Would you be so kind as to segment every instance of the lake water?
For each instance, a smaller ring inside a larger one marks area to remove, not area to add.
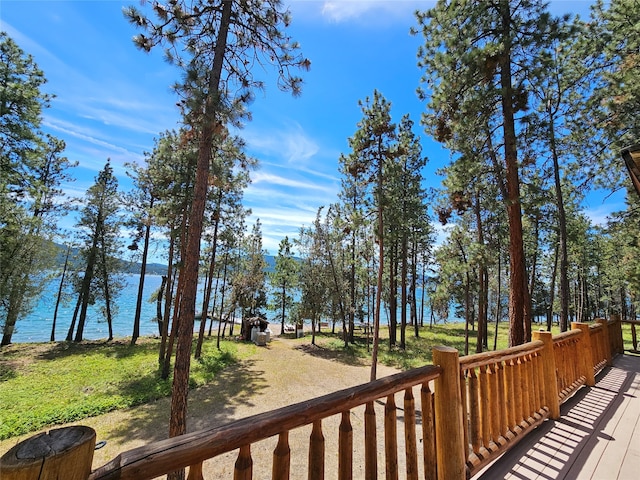
[[[30,314],[19,319],[16,325],[12,339],[13,343],[26,342],[48,342],[50,338],[55,305],[59,283],[58,278],[47,285],[37,304]],[[115,301],[118,311],[113,317],[113,325],[114,337],[124,337],[132,335],[138,289],[139,275],[124,275],[125,285]],[[147,275],[145,279],[140,326],[140,336],[155,335],[159,332],[155,319],[156,315],[156,303],[147,302],[150,297],[161,285],[162,277],[158,275]],[[89,340],[108,338],[108,326],[101,311],[103,303],[99,302],[93,306],[89,306],[84,331],[84,339]],[[68,304],[59,306],[56,323],[55,341],[65,340],[73,315],[77,296],[73,296],[72,300]],[[197,300],[201,306],[202,300]]]
[[[50,338],[56,299],[60,279],[56,279],[48,284],[35,307],[29,314],[18,319],[11,341],[15,343],[36,342],[48,342]],[[117,311],[113,316],[113,330],[115,338],[129,337],[132,335],[138,289],[139,275],[124,275],[124,281],[125,285],[114,302],[117,306]],[[156,321],[156,303],[148,301],[151,295],[160,287],[162,279],[161,275],[146,275],[143,296],[140,330],[140,336],[157,335],[158,329]],[[108,338],[108,326],[101,311],[103,304],[100,302],[88,308],[84,334],[84,340],[95,340]],[[56,324],[55,341],[65,340],[72,319],[77,297],[74,295],[69,303],[59,305]],[[195,311],[200,311],[203,297],[203,286],[200,284]],[[386,324],[388,320],[387,310],[383,309],[381,323]],[[268,311],[268,316],[270,321],[279,323],[279,319],[271,320],[278,315]],[[428,312],[425,312],[425,321],[428,322]],[[196,321],[196,329],[200,326]]]

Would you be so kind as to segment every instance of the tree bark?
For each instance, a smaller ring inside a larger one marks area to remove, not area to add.
[[[143,252],[141,262],[141,267],[136,304],[136,310],[134,318],[134,325],[132,334],[131,345],[135,345],[140,333],[140,321],[142,305],[142,300],[146,271],[150,234],[150,224],[145,225],[145,230]],[[150,209],[153,205],[153,201],[150,206]]]
[[[512,84],[511,57],[511,40],[512,31],[510,6],[508,0],[501,0],[500,5],[502,21],[502,35],[504,50],[501,56],[500,75],[502,91],[503,131],[506,172],[507,202],[507,212],[510,236],[509,241],[510,267],[509,315],[510,319],[509,346],[515,346],[524,343],[526,338],[525,327],[530,318],[530,301],[528,293],[526,271],[526,261],[524,253],[518,164],[513,101],[514,91]]]
[[[209,177],[209,172],[212,144],[218,126],[217,113],[218,106],[217,102],[223,61],[227,46],[227,37],[231,20],[233,1],[223,2],[221,18],[214,53],[213,66],[209,77],[207,98],[201,127],[193,202],[190,212],[186,254],[181,278],[184,274],[184,288],[181,297],[177,336],[177,342],[171,403],[171,415],[169,429],[169,436],[173,437],[186,433],[187,409],[191,346],[192,341],[200,255],[200,243]],[[179,476],[184,477],[184,471]]]
[[[56,299],[56,302],[54,310],[50,340],[51,342],[55,342],[55,331],[58,311],[64,285],[64,283],[68,266],[68,261],[70,253],[71,248],[69,245],[66,252],[65,261]]]

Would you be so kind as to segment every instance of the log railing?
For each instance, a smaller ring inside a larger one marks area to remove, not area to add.
[[[351,423],[352,412],[361,407],[364,411],[364,426],[365,478],[377,478],[378,445],[376,432],[381,425],[384,431],[386,467],[387,478],[397,478],[398,443],[395,395],[403,392],[404,425],[407,478],[417,478],[418,461],[416,427],[416,418],[420,424],[423,449],[423,465],[435,458],[434,443],[433,393],[428,383],[437,378],[441,370],[438,366],[427,366],[394,375],[365,384],[240,420],[224,426],[200,431],[161,441],[125,452],[91,474],[90,479],[150,479],[174,470],[190,467],[188,480],[203,480],[202,463],[221,454],[237,450],[238,454],[234,470],[234,479],[251,479],[253,467],[251,448],[256,442],[277,436],[277,444],[273,452],[272,479],[288,479],[290,474],[290,459],[292,447],[287,439],[292,430],[308,425],[312,426],[308,444],[308,479],[324,479],[325,449],[338,453],[338,479],[351,479],[353,475],[353,431]],[[325,446],[323,420],[333,416],[339,416],[338,445]],[[416,408],[413,390],[416,385],[420,387],[421,408],[420,417],[416,417]],[[374,403],[381,401],[385,404],[383,418],[377,421]]]
[[[548,417],[549,413],[543,390],[544,380],[544,364],[542,355],[545,345],[543,341],[537,340],[524,345],[500,351],[482,353],[460,358],[461,392],[464,414],[464,431],[469,447],[469,452],[466,458],[467,466],[472,473],[502,453],[506,447],[512,444]]]
[[[585,324],[572,324],[572,330],[554,336],[553,340],[554,362],[556,370],[556,381],[558,394],[560,403],[562,403],[567,399],[579,388],[586,383],[587,378],[585,374],[586,362],[591,363],[591,353],[587,352],[586,360],[581,357],[585,354],[584,346],[585,344],[584,340],[590,334],[589,325]],[[573,359],[576,361],[567,361],[567,359]]]
[[[636,328],[640,323],[640,321],[636,320],[623,320],[620,324],[620,330],[622,327],[622,323],[630,325],[631,336],[632,346],[631,351],[638,352],[638,342]],[[622,334],[620,331],[620,338],[621,342],[619,346],[619,351],[621,354],[624,350],[624,347],[622,343]]]
[[[609,320],[598,320],[595,324],[573,323],[571,331],[554,336],[547,332],[534,332],[533,341],[517,347],[458,358],[457,350],[443,346],[433,348],[433,366],[426,366],[220,426],[156,442],[122,453],[87,476],[77,465],[91,465],[91,458],[77,459],[78,452],[87,452],[86,444],[95,444],[95,436],[83,441],[81,450],[70,444],[64,451],[42,450],[42,433],[17,445],[0,458],[0,477],[4,480],[31,478],[24,472],[45,469],[50,465],[51,475],[37,478],[67,478],[71,480],[149,479],[189,467],[188,480],[203,480],[203,461],[234,454],[233,479],[241,479],[264,478],[283,480],[291,477],[324,480],[327,465],[336,469],[325,476],[342,480],[354,478],[376,479],[383,467],[386,479],[413,479],[463,480],[506,451],[547,418],[559,419],[561,404],[583,385],[594,386],[597,372],[611,362],[612,356],[622,351],[620,319]],[[354,440],[362,439],[361,455],[354,455]],[[304,458],[292,470],[292,456]],[[64,438],[75,438],[75,432],[69,432]],[[66,427],[70,429],[87,429],[83,427]],[[260,453],[266,451],[270,461]],[[214,478],[222,478],[217,470]]]

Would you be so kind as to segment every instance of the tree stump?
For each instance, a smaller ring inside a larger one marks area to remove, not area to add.
[[[0,479],[5,480],[52,480],[56,479],[75,480],[86,480],[91,472],[96,437],[96,433],[92,428],[84,426],[72,426],[51,430],[47,433],[41,433],[23,441],[13,447],[0,458]]]

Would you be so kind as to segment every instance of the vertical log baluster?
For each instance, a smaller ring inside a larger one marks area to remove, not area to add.
[[[552,419],[558,419],[560,414],[559,403],[559,399],[556,380],[556,370],[554,344],[551,332],[533,332],[533,336],[534,340],[541,340],[544,344],[544,349],[540,352],[541,364],[540,382],[541,387],[544,392],[544,405],[548,406],[550,415]]]
[[[397,440],[397,431],[396,408],[394,394],[387,395],[385,406],[385,419],[384,423],[385,435],[385,462],[386,480],[398,480]]]
[[[339,428],[339,439],[338,476],[339,480],[351,480],[353,475],[353,432],[350,417],[350,410],[342,412],[341,422]]]
[[[407,480],[418,480],[417,450],[416,427],[415,403],[412,387],[405,389],[404,402],[404,420],[406,467],[406,476]]]
[[[468,373],[466,369],[460,369],[460,383],[461,397],[463,421],[463,430],[465,450],[465,458],[469,457],[469,448],[470,444],[469,433],[469,407],[467,397],[468,399],[468,384],[467,379]]]
[[[251,448],[250,444],[240,447],[238,458],[235,463],[234,476],[234,480],[252,480],[252,469],[253,463],[251,455]]]
[[[494,448],[498,449],[500,444],[500,440],[501,433],[500,428],[501,404],[498,392],[498,377],[495,363],[488,365],[489,390],[490,396],[490,405],[491,437],[494,444]]]
[[[375,409],[373,402],[367,402],[365,409],[365,418],[364,422],[365,432],[365,480],[377,480],[377,430]]]
[[[507,422],[511,433],[508,435],[511,440],[517,433],[516,428],[516,413],[515,415],[516,408],[515,397],[516,395],[515,390],[514,361],[511,359],[505,363],[505,378],[506,398]]]
[[[541,381],[541,373],[543,368],[542,361],[541,352],[536,352],[533,359],[534,361],[533,377],[535,386],[535,408],[536,412],[541,412],[544,402],[543,396],[544,394],[544,389],[543,385]]]
[[[308,476],[308,480],[324,480],[325,440],[322,430],[322,420],[318,420],[313,423],[312,431],[310,437],[309,457]]]
[[[533,361],[534,355],[530,353],[531,354],[526,355],[527,375],[527,384],[529,388],[529,396],[528,394],[529,402],[529,406],[527,414],[528,421],[531,423],[534,421],[536,408],[536,400],[535,402],[536,395],[534,377],[533,375],[534,371],[534,365]]]
[[[491,411],[489,385],[489,380],[486,366],[482,364],[479,368],[480,396],[480,409],[479,414],[481,425],[481,434],[483,447],[491,451],[491,423],[490,419]]]
[[[424,476],[425,480],[437,480],[436,457],[435,432],[433,400],[433,394],[430,389],[428,383],[423,383],[421,390],[422,431],[423,433],[423,450]]]
[[[203,466],[203,462],[202,462],[197,463],[197,464],[189,466],[188,477],[187,475],[187,480],[204,480],[203,474],[202,472]]]
[[[480,455],[480,451],[483,446],[480,405],[480,385],[476,373],[475,368],[468,369],[469,385],[469,399],[470,421],[470,437],[473,453],[479,456]]]
[[[272,480],[289,480],[290,476],[290,455],[289,436],[289,432],[285,431],[280,433],[276,447],[273,454],[272,475]]]
[[[514,390],[515,396],[514,395],[515,403],[515,411],[516,433],[518,434],[522,431],[523,411],[523,395],[527,394],[523,390],[523,379],[521,366],[522,366],[520,359],[518,358],[514,360],[514,377],[513,379],[514,389],[517,385],[517,391]]]
[[[578,380],[581,375],[579,371],[575,366],[576,361],[579,359],[578,354],[578,343],[579,343],[578,339],[574,337],[570,341],[568,348],[568,354],[565,360],[567,371],[567,379],[565,387],[566,388],[570,389],[573,384]]]
[[[507,392],[505,385],[505,370],[502,362],[498,362],[496,365],[497,387],[499,400],[500,414],[499,422],[500,428],[500,440],[502,446],[507,442],[509,430],[507,407],[508,403]]]

